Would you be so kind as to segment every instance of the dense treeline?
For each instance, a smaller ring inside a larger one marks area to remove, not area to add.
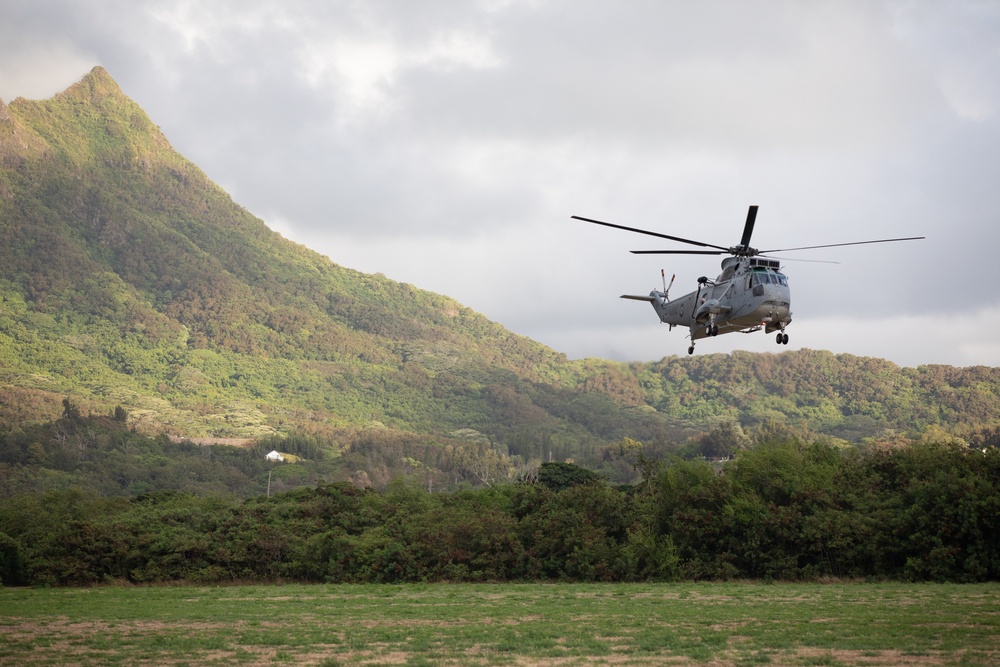
[[[201,495],[223,494],[245,499],[271,490],[278,492],[335,481],[350,481],[360,487],[385,488],[395,477],[407,477],[434,491],[523,479],[538,467],[521,457],[500,452],[486,436],[470,429],[448,437],[423,435],[381,427],[328,429],[319,435],[302,432],[225,444],[205,444],[159,435],[152,438],[128,426],[128,412],[119,405],[109,415],[83,415],[78,405],[64,398],[62,417],[52,422],[26,424],[16,428],[0,428],[0,497],[26,492],[76,488],[108,496],[132,497],[158,491],[182,491]],[[276,449],[285,457],[280,464],[268,461],[264,455]],[[623,457],[616,462],[620,469],[629,466]]]
[[[132,496],[159,490],[178,490],[200,494],[230,494],[247,497],[265,492],[268,468],[262,449],[266,442],[251,449],[231,447],[202,447],[187,441],[173,442],[164,435],[149,437],[127,426],[128,413],[120,407],[108,415],[83,415],[74,403],[65,399],[61,418],[53,422],[30,424],[11,429],[0,429],[0,497],[22,492],[76,488],[106,496]],[[318,455],[311,477],[301,481],[314,483],[321,478],[322,457]],[[295,452],[299,447],[293,438],[285,448]]]
[[[674,459],[658,464],[642,461],[649,476],[637,486],[617,487],[570,463],[543,464],[536,481],[500,484],[477,490],[433,494],[400,478],[382,493],[344,483],[328,484],[245,500],[171,492],[148,493],[130,499],[71,489],[21,495],[0,500],[0,571],[6,583],[61,585],[124,582],[280,580],[350,582],[563,580],[597,581],[754,578],[807,579],[830,576],[926,580],[981,581],[1000,579],[1000,450],[927,442],[901,448],[834,449],[826,445],[784,438],[746,450],[720,469],[704,461]]]
[[[713,421],[706,432],[695,431],[685,440],[672,442],[654,438],[644,443],[628,437],[602,446],[522,430],[508,448],[473,429],[460,429],[446,436],[412,433],[382,426],[329,428],[260,438],[199,441],[146,435],[130,426],[128,411],[118,405],[108,415],[82,413],[80,406],[65,397],[61,417],[51,422],[28,423],[12,428],[0,428],[0,498],[24,492],[76,488],[110,496],[131,496],[165,490],[207,494],[229,494],[244,499],[272,490],[278,492],[330,482],[349,481],[357,486],[385,490],[392,480],[403,476],[431,491],[450,491],[534,478],[542,461],[573,460],[595,471],[611,483],[632,484],[642,475],[640,461],[671,457],[724,459],[759,442],[788,437],[835,442],[776,422],[745,429],[728,418]],[[281,463],[268,462],[264,456],[274,449],[285,456]]]

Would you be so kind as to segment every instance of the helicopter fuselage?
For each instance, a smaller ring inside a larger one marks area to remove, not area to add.
[[[722,261],[723,271],[715,281],[699,279],[699,289],[671,301],[667,293],[654,290],[647,296],[621,295],[625,299],[649,301],[662,322],[674,326],[685,326],[689,328],[692,342],[705,337],[734,332],[750,332],[764,329],[768,333],[784,329],[791,322],[790,293],[787,277],[781,272],[777,261],[759,258],[730,257]]]
[[[674,300],[669,300],[669,287],[664,279],[664,292],[654,290],[647,296],[622,295],[622,298],[650,302],[662,322],[674,326],[689,327],[691,343],[687,353],[693,354],[696,340],[725,333],[740,332],[747,333],[763,329],[767,333],[778,331],[775,342],[786,346],[790,340],[784,329],[791,323],[790,296],[787,278],[781,273],[779,261],[766,253],[797,251],[924,239],[924,237],[910,237],[759,250],[750,246],[758,208],[750,205],[739,245],[727,247],[574,215],[572,218],[598,225],[660,238],[702,249],[696,250],[632,250],[633,254],[731,255],[722,261],[722,272],[714,282],[705,277],[699,278],[699,289]]]

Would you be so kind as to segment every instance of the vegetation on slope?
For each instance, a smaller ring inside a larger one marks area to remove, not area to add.
[[[103,410],[122,403],[142,427],[185,435],[260,435],[281,431],[287,423],[343,425],[378,421],[401,428],[422,431],[488,427],[497,422],[490,396],[512,391],[496,401],[534,403],[526,394],[538,383],[550,391],[573,384],[572,370],[561,355],[508,331],[446,297],[346,269],[277,235],[239,206],[175,151],[143,112],[120,91],[104,70],[97,68],[82,81],[49,101],[15,100],[0,119],[0,195],[0,361],[11,402],[21,404],[11,417],[55,417],[62,395],[72,395],[83,407]],[[556,417],[539,416],[553,431],[587,432]],[[596,403],[609,408],[614,402],[596,395]]]
[[[895,434],[915,438],[931,426],[957,432],[1000,423],[1000,370],[933,367],[902,369],[888,362],[806,350],[775,355],[734,354],[665,359],[652,365],[573,360],[506,330],[446,297],[342,267],[268,229],[171,148],[166,138],[100,67],[51,100],[0,103],[0,424],[12,427],[58,419],[68,396],[83,414],[106,414],[120,405],[140,432],[175,436],[262,437],[292,433],[329,439],[346,429],[387,428],[398,439],[428,436],[485,442],[490,450],[535,461],[573,456],[592,461],[611,444],[629,436],[660,452],[683,445],[691,436],[734,425],[746,429],[777,421],[855,442]]]

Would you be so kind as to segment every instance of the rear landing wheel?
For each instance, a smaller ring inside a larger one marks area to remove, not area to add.
[[[783,335],[780,331],[776,336],[776,343],[780,346],[783,342]]]
[[[688,354],[691,355],[694,353],[694,347],[693,345],[688,348]]]
[[[789,341],[789,337],[788,334],[782,334],[782,341],[781,341],[783,345],[787,345]]]

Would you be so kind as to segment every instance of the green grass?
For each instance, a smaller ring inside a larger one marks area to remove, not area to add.
[[[1000,661],[1000,585],[868,584],[641,584],[607,585],[543,584],[364,586],[115,587],[80,589],[0,589],[0,664],[47,665],[119,665],[142,663],[180,665],[310,664],[315,665],[595,665],[702,664],[743,666],[772,665],[993,665]]]

